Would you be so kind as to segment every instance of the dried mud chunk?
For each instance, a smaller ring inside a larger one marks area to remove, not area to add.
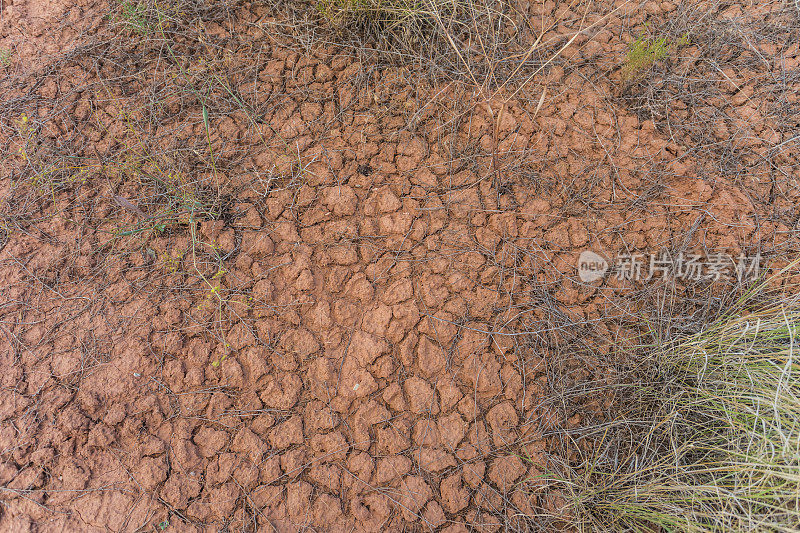
[[[349,328],[354,326],[359,315],[359,309],[357,305],[350,301],[345,299],[341,299],[334,302],[332,312],[332,317],[337,324],[344,327]]]
[[[470,496],[470,492],[463,486],[462,479],[460,474],[454,474],[445,478],[440,484],[441,502],[445,509],[451,513],[456,513],[466,508],[469,504]]]
[[[295,281],[294,287],[298,291],[302,292],[311,291],[314,287],[315,280],[313,274],[310,269],[303,269],[300,273]]]
[[[482,483],[473,494],[473,504],[477,507],[488,510],[495,510],[502,507],[503,496],[495,490],[485,483]]]
[[[256,465],[260,462],[266,447],[260,438],[248,428],[241,428],[231,443],[231,450],[244,454],[247,454],[250,460]]]
[[[325,252],[329,261],[335,265],[348,266],[356,264],[359,260],[358,251],[355,245],[351,243],[344,243],[329,247]]]
[[[87,430],[89,425],[90,420],[74,405],[70,404],[58,414],[58,418],[59,426],[70,432],[81,432]]]
[[[441,448],[437,448],[423,447],[415,457],[420,467],[423,471],[436,472],[440,472],[450,467],[457,466],[454,457]]]
[[[434,421],[426,418],[420,418],[414,425],[412,435],[412,440],[417,447],[421,447],[425,446],[432,447],[440,445],[440,441],[438,429]]]
[[[380,458],[377,462],[374,478],[374,483],[378,485],[383,485],[388,484],[407,475],[411,471],[412,461],[406,457],[401,455],[394,455],[388,457]]]
[[[413,376],[404,382],[403,387],[409,408],[413,414],[421,414],[429,412],[434,414],[438,413],[438,406],[435,400],[435,392],[428,382],[416,376]]]
[[[212,457],[217,455],[226,445],[228,441],[228,436],[226,432],[216,430],[206,427],[201,427],[193,438],[194,443],[198,445],[200,454],[206,457]]]
[[[146,492],[152,491],[161,483],[167,479],[168,467],[165,456],[159,457],[143,457],[138,461],[133,473],[133,476]]]
[[[454,380],[447,378],[437,380],[436,389],[439,395],[440,405],[442,411],[448,411],[457,404],[463,395]]]
[[[483,395],[496,395],[502,391],[502,382],[500,378],[500,365],[496,358],[490,353],[480,355],[476,354],[468,356],[465,360],[461,376],[466,383]]]
[[[350,297],[365,302],[372,300],[374,292],[372,284],[366,277],[364,274],[359,272],[353,275],[346,285],[345,288],[345,293]]]
[[[294,444],[302,444],[304,439],[303,434],[303,425],[301,416],[295,415],[279,425],[270,432],[268,438],[270,443],[274,448],[281,449],[285,449]]]
[[[328,494],[321,494],[314,502],[311,508],[311,515],[312,523],[321,527],[333,527],[342,516],[341,501],[337,498]]]
[[[463,360],[470,355],[478,353],[482,353],[489,347],[491,339],[489,335],[483,332],[489,329],[488,325],[480,322],[472,322],[462,329],[461,336],[456,344],[456,349],[460,358]]]
[[[491,428],[493,441],[497,447],[512,444],[519,423],[519,419],[515,408],[511,402],[504,402],[492,407],[487,415],[487,420]]]
[[[355,452],[348,457],[347,462],[347,468],[348,474],[343,477],[345,487],[353,487],[358,492],[366,488],[369,488],[373,475],[375,464],[372,458],[368,453],[362,452]]]
[[[120,491],[112,490],[104,491],[98,496],[77,498],[71,509],[75,512],[76,516],[86,524],[92,527],[102,530],[120,531],[124,529],[125,525],[130,517],[130,511],[134,503],[133,497]]]
[[[289,478],[294,479],[301,475],[308,463],[306,450],[303,448],[297,448],[292,450],[288,451],[281,455],[280,460],[281,469]]]
[[[321,430],[329,430],[334,428],[337,422],[337,416],[327,405],[320,401],[311,400],[306,404],[304,412],[304,420],[305,426],[309,432],[313,432]]]
[[[386,521],[390,515],[390,501],[388,497],[382,494],[376,493],[371,493],[364,496],[363,500],[354,499],[351,504],[351,510],[352,514],[357,520],[357,531],[369,532],[378,531],[385,525]]]
[[[376,361],[369,369],[370,373],[377,379],[392,379],[395,374],[396,366],[396,361],[390,355],[384,355],[376,360]]]
[[[248,491],[254,489],[259,477],[259,468],[252,463],[245,461],[240,461],[232,474],[232,478],[243,490]]]
[[[274,516],[278,508],[285,500],[283,494],[284,486],[279,486],[261,485],[252,491],[248,496],[255,506],[262,511],[263,515]]]
[[[224,361],[220,361],[220,366],[222,374],[220,385],[240,389],[244,386],[244,375],[240,364],[236,359],[228,358]]]
[[[337,216],[349,216],[354,214],[357,207],[358,199],[353,189],[348,186],[337,186],[323,189],[321,193],[323,202],[326,207]]]
[[[388,454],[398,454],[403,452],[409,448],[410,444],[410,440],[404,430],[393,425],[385,428],[378,428],[377,432],[377,447],[380,452]]]
[[[443,346],[449,346],[455,337],[459,328],[455,324],[457,317],[446,311],[439,311],[419,323],[418,332],[425,334],[439,342]],[[441,306],[446,300],[438,301],[436,306]],[[445,291],[448,289],[442,287]]]
[[[395,382],[391,382],[383,391],[382,396],[383,401],[389,406],[389,408],[396,412],[401,412],[406,409],[406,405],[400,385]]]
[[[383,293],[382,298],[383,303],[390,305],[395,305],[410,299],[413,295],[413,286],[410,278],[405,278],[394,281]]]
[[[489,469],[488,476],[489,480],[497,486],[500,490],[504,492],[510,489],[516,480],[520,478],[526,472],[526,468],[521,459],[514,455],[506,455],[495,459]]]
[[[193,444],[184,438],[173,438],[171,449],[171,458],[174,459],[175,466],[185,471],[193,470],[199,466],[201,462],[201,458],[198,452],[198,448]]]
[[[391,308],[383,304],[378,304],[365,312],[362,321],[362,328],[369,333],[379,337],[385,337],[387,333],[390,321],[392,317],[392,312]]]
[[[262,483],[272,483],[281,477],[281,458],[276,455],[271,455],[258,464],[258,480]]]
[[[294,245],[300,241],[300,236],[297,230],[295,223],[286,220],[282,220],[275,224],[271,237],[275,244],[284,245],[279,250],[283,252],[290,250],[292,250],[285,245]]]
[[[17,515],[13,517],[6,515],[0,521],[0,527],[8,528],[7,531],[12,531],[16,533],[33,533],[37,530],[35,524],[36,522],[30,517],[26,515]]]
[[[274,426],[275,422],[275,416],[270,413],[262,413],[254,418],[250,424],[250,428],[257,434],[263,437],[267,434],[268,430]]]
[[[200,494],[202,487],[197,478],[181,473],[172,473],[165,483],[160,492],[160,496],[170,505],[179,510],[184,510],[188,505],[189,499],[195,498]]]
[[[311,437],[310,446],[316,457],[323,461],[332,461],[344,459],[351,447],[341,432],[337,431],[321,435],[317,434]]]
[[[307,515],[313,488],[310,484],[304,481],[298,481],[287,485],[287,511],[291,517],[298,517]]]
[[[360,407],[355,414],[353,418],[353,431],[354,445],[357,449],[368,450],[371,443],[369,432],[369,428],[373,425],[387,420],[391,417],[387,409],[374,400],[371,400]]]
[[[490,253],[494,253],[498,245],[502,239],[493,229],[482,227],[476,231],[476,239],[481,246]]]
[[[446,517],[440,504],[434,500],[429,502],[422,514],[422,518],[430,527],[437,528],[446,522]]]
[[[240,491],[236,484],[231,482],[210,490],[208,496],[208,500],[211,512],[217,519],[228,519],[235,508],[238,499],[240,495]]]
[[[312,361],[309,367],[305,380],[313,397],[325,401],[329,401],[335,393],[334,388],[336,381],[336,370],[333,361],[329,358],[323,356]]]
[[[408,476],[401,481],[400,490],[400,501],[403,515],[406,520],[411,521],[417,520],[419,512],[428,501],[432,498],[433,494],[429,485],[420,476]]]
[[[331,316],[330,303],[324,300],[316,303],[307,316],[310,321],[309,324],[313,331],[319,333],[323,333],[328,331],[333,323]]]
[[[461,474],[465,482],[473,488],[480,486],[483,481],[486,469],[486,465],[485,461],[475,460],[465,462],[462,466],[462,472]]]
[[[515,401],[522,392],[523,388],[522,379],[519,373],[512,365],[507,363],[501,369],[501,378],[503,383],[504,395],[510,400]]]
[[[389,346],[387,342],[370,333],[362,331],[356,331],[351,338],[349,348],[349,352],[358,362],[363,367],[370,365],[379,357],[389,352]]]
[[[320,346],[311,332],[303,328],[298,328],[287,332],[282,339],[285,349],[303,359],[319,351]]]
[[[474,187],[471,188],[449,191],[445,195],[444,203],[449,206],[449,211],[453,218],[462,219],[465,217],[469,217],[477,211],[481,211],[482,207],[478,190]]]
[[[470,445],[479,454],[487,455],[492,452],[492,448],[490,436],[483,421],[477,419],[471,426],[467,434]]]
[[[280,375],[267,378],[264,388],[259,395],[265,406],[275,409],[287,410],[295,406],[298,402],[303,385],[302,380],[297,374],[291,373],[283,373]]]
[[[88,446],[103,448],[115,441],[115,434],[114,430],[104,423],[101,422],[95,425],[90,431],[87,443]]]
[[[420,340],[417,347],[417,360],[421,375],[428,378],[436,377],[445,367],[447,362],[445,356],[441,347],[424,335]]]
[[[374,216],[379,214],[395,212],[402,207],[402,203],[389,186],[384,186],[370,196],[365,203],[364,214],[367,216]]]
[[[397,355],[403,365],[407,368],[411,367],[414,362],[414,349],[417,344],[418,337],[415,333],[411,332],[397,345]]]
[[[462,523],[457,523],[449,526],[443,529],[440,533],[470,533],[466,526]]]
[[[222,453],[215,457],[215,459],[209,463],[206,469],[206,475],[205,480],[208,485],[215,485],[226,482],[231,476],[237,463],[237,458],[236,454],[230,453]]]
[[[268,372],[268,357],[266,349],[262,347],[251,347],[240,352],[238,356],[240,358],[245,375],[248,384],[253,385],[264,375]]]
[[[382,216],[378,220],[378,228],[381,235],[406,235],[411,228],[414,218],[413,214],[406,212],[397,212]]]
[[[406,143],[398,143],[396,162],[398,170],[402,172],[406,172],[416,168],[425,156],[427,149],[426,143],[418,137],[415,137]]]
[[[307,475],[309,480],[313,482],[316,486],[320,486],[332,491],[337,491],[340,489],[341,477],[341,469],[338,465],[330,464],[319,464],[311,466]]]
[[[458,413],[455,412],[439,418],[437,424],[439,432],[440,440],[445,449],[454,450],[463,439],[468,428],[467,423]]]
[[[479,516],[473,519],[469,520],[477,525],[477,531],[484,533],[494,533],[500,530],[502,526],[500,519],[494,514],[499,507],[493,506],[490,511],[481,512]]]

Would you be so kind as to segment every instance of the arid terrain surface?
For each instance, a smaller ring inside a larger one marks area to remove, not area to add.
[[[438,72],[428,64],[361,47],[315,26],[312,6],[240,2],[123,3],[81,0],[0,0],[0,531],[438,531],[445,532],[562,530],[570,523],[564,495],[547,477],[581,445],[564,437],[600,420],[611,399],[585,385],[606,375],[593,354],[605,353],[643,316],[656,323],[672,308],[688,323],[741,285],[733,274],[714,279],[579,279],[578,254],[589,249],[609,257],[640,253],[760,255],[762,269],[777,268],[797,256],[800,213],[800,7],[795,3],[521,2],[511,9],[521,50],[538,47],[493,71],[477,43]],[[665,39],[665,53],[643,66],[631,65],[630,49],[643,34]]]

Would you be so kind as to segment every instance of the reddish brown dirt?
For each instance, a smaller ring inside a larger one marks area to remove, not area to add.
[[[646,119],[629,106],[620,69],[634,27],[666,20],[677,6],[653,1],[619,12],[516,95],[486,101],[468,85],[424,82],[404,68],[365,64],[336,47],[298,48],[295,40],[268,35],[272,16],[266,8],[242,4],[205,27],[209,63],[225,66],[242,94],[263,114],[257,122],[235,106],[211,108],[207,133],[198,102],[159,93],[158,66],[144,61],[112,83],[118,66],[109,39],[136,39],[105,20],[109,5],[42,0],[1,1],[0,46],[13,51],[3,91],[1,144],[6,151],[0,193],[7,242],[0,252],[0,531],[301,531],[496,531],[504,525],[533,527],[542,509],[556,514],[566,501],[541,478],[557,448],[553,428],[575,426],[601,408],[601,399],[568,408],[552,397],[554,370],[580,349],[610,342],[613,323],[661,285],[582,284],[576,275],[576,256],[587,248],[608,254],[673,250],[761,251],[779,264],[797,251],[797,146],[769,111],[775,101],[757,93],[758,70],[729,72],[730,86],[721,89],[740,122],[721,121],[719,139],[737,135],[748,142],[741,173],[722,172],[710,149],[698,155],[687,137],[672,135],[660,118]],[[214,171],[175,167],[199,185],[220,184],[225,215],[200,218],[193,241],[186,217],[167,230],[135,233],[109,243],[111,234],[154,214],[147,187],[118,157],[125,145],[208,160],[209,147],[219,163]],[[105,165],[45,192],[29,180],[40,159],[66,149],[79,157],[101,159]],[[783,105],[797,113],[797,45],[775,50],[764,72],[793,72]],[[703,284],[675,289],[701,301],[724,290]],[[142,126],[146,99],[164,100],[159,120]],[[552,31],[569,36],[580,20],[576,18]],[[36,142],[22,143],[30,136],[20,117],[35,129]],[[572,377],[589,375],[579,362]],[[256,77],[235,78],[237,67]]]

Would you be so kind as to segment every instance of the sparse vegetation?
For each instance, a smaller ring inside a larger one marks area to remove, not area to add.
[[[800,299],[791,287],[779,299],[766,302],[757,289],[751,291],[698,333],[660,345],[646,346],[639,372],[628,387],[627,400],[616,406],[620,416],[605,427],[571,477],[559,482],[570,494],[575,518],[585,531],[647,531],[657,527],[667,531],[706,532],[745,531],[796,531],[800,526],[800,353]]]
[[[623,68],[623,78],[628,82],[644,75],[657,63],[676,53],[680,47],[690,44],[688,32],[677,41],[673,41],[667,36],[650,37],[643,34],[638,36],[630,45]]]
[[[11,65],[12,52],[10,49],[4,48],[0,48],[0,65],[5,67]]]
[[[122,0],[117,7],[115,18],[126,27],[141,36],[145,36],[150,35],[162,28],[162,26],[166,19],[166,14],[165,10],[166,2],[147,0]]]

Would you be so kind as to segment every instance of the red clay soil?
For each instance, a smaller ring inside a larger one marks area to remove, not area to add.
[[[0,143],[4,152],[0,182],[0,346],[0,531],[471,531],[558,527],[538,515],[563,513],[566,499],[542,478],[559,447],[555,430],[577,426],[601,408],[601,398],[571,409],[552,397],[554,369],[583,348],[612,342],[610,322],[630,311],[648,286],[613,281],[583,284],[576,274],[577,255],[588,248],[606,254],[717,250],[760,252],[781,261],[797,251],[798,149],[785,122],[777,123],[761,74],[788,73],[793,87],[780,96],[786,122],[798,118],[798,46],[779,47],[749,70],[714,71],[724,103],[704,103],[728,111],[713,137],[742,139],[736,173],[724,170],[711,147],[699,154],[694,136],[668,129],[664,118],[635,109],[644,89],[623,79],[622,64],[636,28],[669,20],[678,7],[668,1],[631,5],[605,21],[521,90],[487,101],[467,84],[426,81],[401,65],[369,64],[334,46],[303,46],[272,31],[276,17],[267,7],[240,3],[204,27],[208,55],[185,69],[223,67],[258,117],[236,105],[203,107],[193,99],[159,92],[169,81],[154,59],[124,65],[110,43],[126,39],[136,55],[138,34],[118,27],[104,1],[0,0],[0,47],[12,51],[0,87]],[[195,186],[193,201],[219,186],[210,197],[217,216],[179,214],[170,226],[136,232],[158,209],[143,176],[170,167],[175,180]],[[46,158],[67,150],[90,168],[52,186]],[[700,301],[716,291],[707,283],[679,289]],[[552,31],[569,37],[582,21],[578,12]],[[526,6],[531,16],[554,9],[547,3]],[[143,118],[155,101],[162,108],[156,121]],[[578,365],[575,379],[589,378],[589,368]],[[117,154],[138,156],[137,170]],[[748,17],[769,20],[769,7]],[[697,45],[682,50],[691,65]]]

